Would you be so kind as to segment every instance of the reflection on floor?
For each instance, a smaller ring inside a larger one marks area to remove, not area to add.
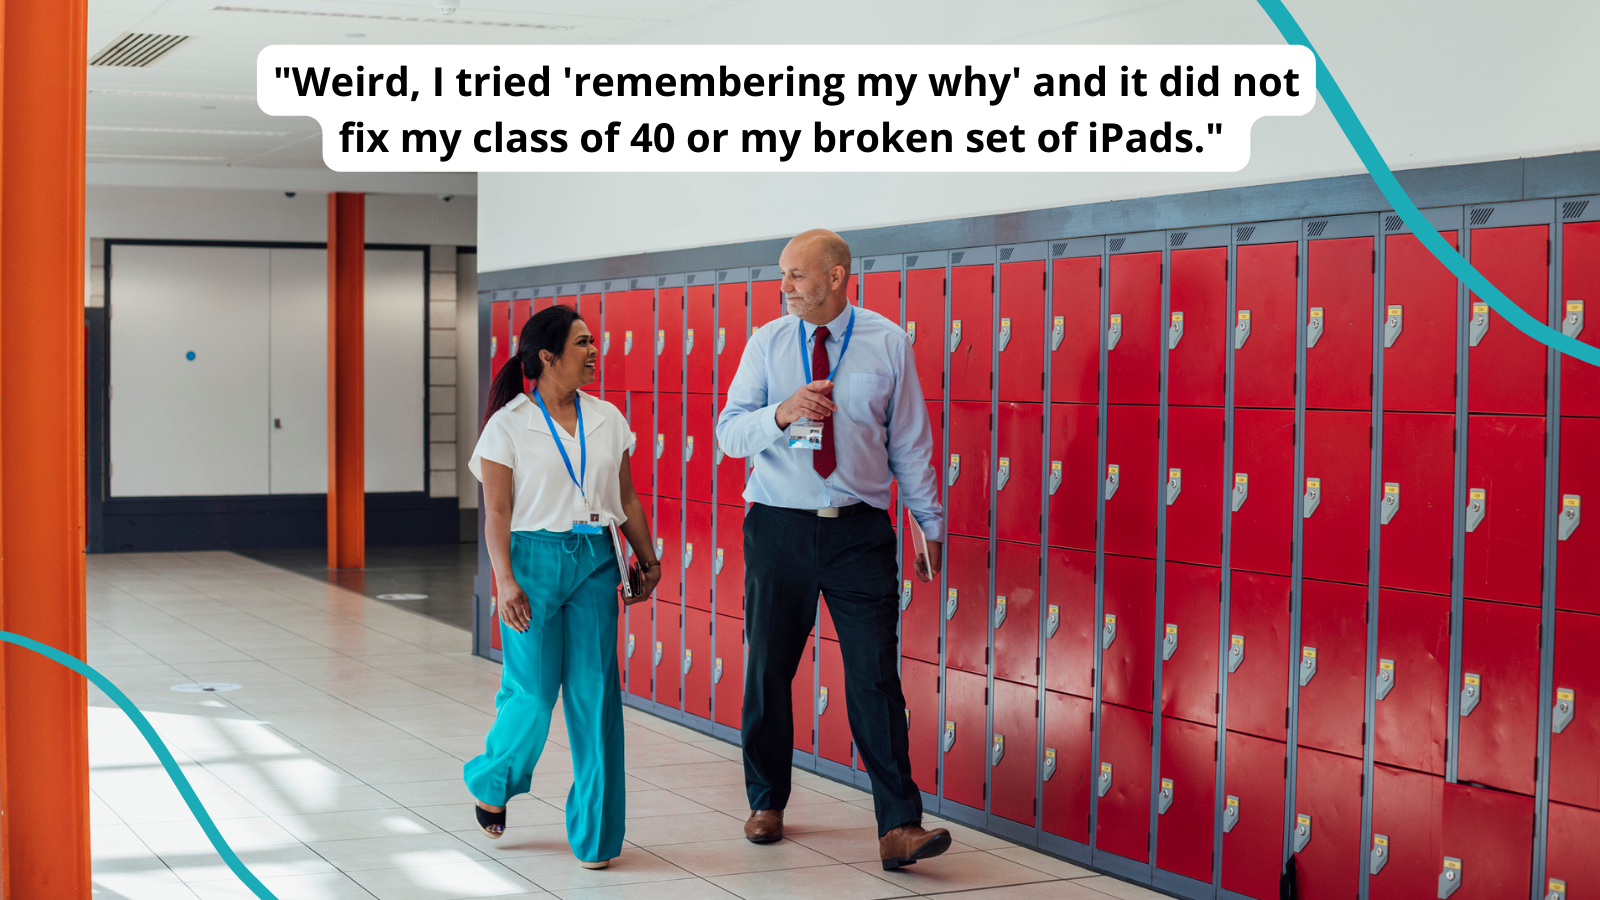
[[[746,805],[737,747],[626,708],[627,844],[609,871],[581,870],[565,844],[563,806],[572,780],[560,707],[529,795],[511,802],[508,835],[492,843],[478,832],[461,776],[462,762],[478,752],[493,713],[499,666],[470,655],[468,633],[328,584],[230,553],[98,555],[89,557],[89,660],[146,711],[232,847],[280,900],[454,900],[458,898],[640,900],[821,897],[862,900],[964,891],[963,900],[1099,900],[1159,896],[956,824],[951,853],[892,874],[879,867],[869,794],[798,770],[788,816],[789,839],[770,846],[753,846],[740,836]],[[149,748],[119,710],[91,686],[90,735],[94,896],[108,900],[248,900],[252,896],[218,858]],[[236,683],[240,690],[214,694],[174,693],[172,685],[197,681]]]
[[[478,547],[475,542],[442,545],[399,547],[367,547],[366,569],[328,569],[326,549],[320,548],[249,550],[240,552],[245,556],[327,582],[466,630],[472,627],[473,580],[478,570]],[[427,595],[425,599],[407,600],[386,599],[386,595],[415,594]]]

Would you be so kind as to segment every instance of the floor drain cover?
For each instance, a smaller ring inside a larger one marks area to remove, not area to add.
[[[386,594],[380,594],[375,598],[385,601],[411,601],[428,599],[429,595],[420,593],[390,593]]]
[[[227,692],[241,689],[241,685],[230,683],[188,683],[171,686],[171,690],[179,692],[193,693],[210,692]]]

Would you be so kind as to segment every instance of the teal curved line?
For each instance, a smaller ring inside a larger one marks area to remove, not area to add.
[[[1555,350],[1593,365],[1600,366],[1600,348],[1582,342],[1540,322],[1511,300],[1468,262],[1443,238],[1412,201],[1400,185],[1307,36],[1280,0],[1256,0],[1288,43],[1306,47],[1316,58],[1316,86],[1339,126],[1383,195],[1424,246],[1474,293],[1518,330]]]
[[[167,747],[148,720],[126,695],[107,678],[87,664],[55,648],[19,634],[0,631],[0,642],[15,644],[39,654],[86,677],[113,700],[134,723],[155,753],[206,835],[227,865],[260,900],[279,900],[276,896],[247,868],[225,840]]]

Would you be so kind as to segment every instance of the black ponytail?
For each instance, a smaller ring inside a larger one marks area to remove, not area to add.
[[[578,313],[565,305],[556,305],[540,311],[527,320],[518,339],[516,352],[495,376],[491,385],[484,421],[513,400],[528,387],[524,379],[535,382],[542,373],[544,365],[539,353],[546,350],[559,359],[564,351],[574,323],[580,320]]]

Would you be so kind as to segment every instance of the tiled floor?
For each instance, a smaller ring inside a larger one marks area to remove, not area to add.
[[[90,662],[134,699],[165,739],[232,847],[281,900],[451,900],[465,898],[811,898],[857,900],[958,892],[973,900],[1097,900],[1159,896],[953,824],[957,842],[950,853],[894,874],[878,866],[869,796],[854,788],[798,771],[785,842],[758,848],[740,837],[745,807],[737,748],[631,709],[626,712],[629,818],[625,850],[608,871],[579,869],[565,844],[562,809],[571,773],[560,710],[530,795],[512,801],[508,834],[496,843],[480,837],[460,778],[461,762],[476,753],[492,714],[499,667],[471,656],[466,632],[328,584],[226,552],[89,557]],[[91,687],[91,770],[95,896],[112,900],[245,900],[252,896],[218,858],[147,746],[121,712]],[[223,694],[184,694],[170,686],[195,681],[239,683],[243,689]]]

